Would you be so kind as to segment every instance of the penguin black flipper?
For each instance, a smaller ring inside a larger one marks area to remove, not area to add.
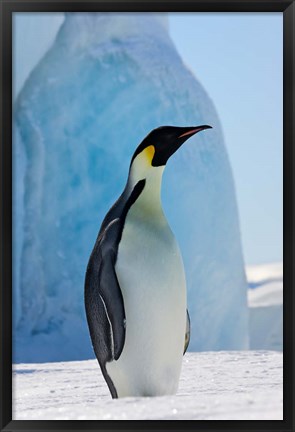
[[[120,356],[125,343],[125,314],[123,298],[115,270],[115,265],[117,249],[116,244],[121,232],[121,226],[120,219],[118,218],[109,223],[108,225],[99,236],[90,258],[87,269],[85,281],[85,303],[87,318],[94,350],[101,367],[103,367],[107,361],[117,360]]]
[[[113,341],[113,357],[116,361],[120,356],[124,346],[125,338],[126,316],[125,315],[124,302],[120,286],[116,275],[115,266],[117,251],[117,247],[114,246],[118,244],[122,229],[121,219],[117,218],[110,223],[104,232],[101,242],[101,248],[102,264],[100,270],[100,295],[104,301],[106,309],[106,312],[109,318],[111,326]]]
[[[186,324],[185,341],[184,349],[183,356],[187,350],[190,340],[190,319],[189,314],[187,309],[187,317]]]
[[[124,301],[115,270],[118,248],[128,210],[138,197],[144,188],[145,180],[140,180],[130,192],[127,188],[107,214],[103,222],[88,263],[85,279],[85,305],[87,320],[93,347],[104,377],[108,385],[110,391],[113,398],[117,398],[117,391],[106,369],[106,363],[114,360],[118,360],[124,347],[126,320],[125,314]]]

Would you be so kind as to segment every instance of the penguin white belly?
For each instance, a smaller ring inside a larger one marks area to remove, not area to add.
[[[115,386],[119,397],[130,396],[157,396],[176,393],[178,385],[182,362],[185,338],[186,318],[186,287],[184,270],[181,256],[177,244],[165,218],[145,220],[132,215],[132,208],[125,223],[118,250],[116,271],[123,297],[126,316],[126,336],[124,348],[119,359],[106,364],[107,371]]]

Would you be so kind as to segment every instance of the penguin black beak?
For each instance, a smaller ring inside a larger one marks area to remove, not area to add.
[[[207,125],[201,125],[203,126],[193,127],[183,128],[183,130],[184,130],[182,134],[177,137],[180,138],[186,137],[185,140],[192,136],[193,135],[203,130],[212,128],[211,126]]]

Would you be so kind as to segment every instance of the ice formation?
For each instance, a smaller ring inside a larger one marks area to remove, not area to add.
[[[126,181],[130,159],[136,146],[150,130],[161,125],[185,126],[208,124],[214,128],[190,139],[169,162],[164,173],[162,196],[164,210],[181,248],[187,276],[189,308],[192,328],[190,350],[219,350],[248,348],[248,335],[246,287],[234,185],[220,125],[213,103],[201,85],[183,63],[168,35],[166,17],[152,14],[118,13],[68,13],[53,44],[31,73],[16,101],[14,121],[14,276],[14,361],[42,361],[93,358],[84,312],[83,291],[85,268],[103,217],[122,190]]]

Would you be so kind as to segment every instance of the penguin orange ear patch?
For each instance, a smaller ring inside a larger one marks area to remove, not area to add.
[[[150,165],[152,162],[152,160],[154,156],[155,152],[155,147],[152,145],[149,146],[144,149],[144,154]]]

